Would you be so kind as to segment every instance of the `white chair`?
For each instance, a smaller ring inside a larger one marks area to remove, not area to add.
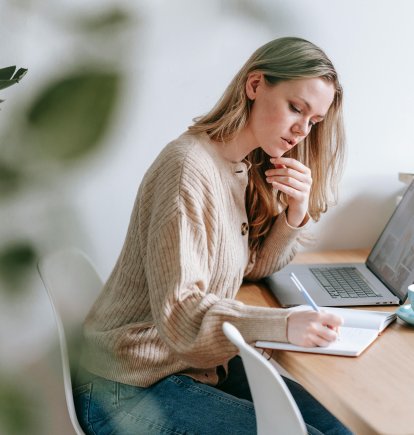
[[[82,323],[87,313],[103,286],[102,282],[90,261],[80,250],[68,249],[49,254],[38,262],[38,270],[47,292],[53,309],[58,332],[63,370],[64,387],[69,417],[77,435],[84,435],[77,418],[74,405],[72,390],[72,376],[76,371],[80,348]]]
[[[275,368],[270,362],[251,346],[246,343],[240,333],[235,326],[228,322],[223,322],[223,328],[224,334],[239,350],[244,366],[252,396],[256,415],[257,433],[259,435],[281,434],[282,435],[307,435],[307,430],[301,414],[290,392],[282,378]]]

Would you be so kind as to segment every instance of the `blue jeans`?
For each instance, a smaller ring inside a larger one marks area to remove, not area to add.
[[[215,435],[256,435],[256,423],[254,409],[248,384],[240,356],[230,360],[228,377],[219,386],[214,387],[200,383],[187,376],[181,375],[171,375],[147,388],[136,387],[108,380],[84,371],[80,371],[73,392],[78,419],[86,434],[101,435],[156,435],[160,434]],[[296,401],[306,423],[309,434],[348,435],[352,433],[346,428],[315,399],[298,384],[284,377],[284,379]]]

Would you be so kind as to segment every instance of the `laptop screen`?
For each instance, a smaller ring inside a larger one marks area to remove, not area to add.
[[[404,302],[407,294],[407,286],[414,283],[414,180],[409,186],[371,252],[367,260],[367,267],[397,296]]]

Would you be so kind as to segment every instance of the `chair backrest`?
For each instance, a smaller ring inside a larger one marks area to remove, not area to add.
[[[77,419],[74,405],[72,389],[72,375],[76,369],[80,350],[82,323],[92,304],[102,288],[103,283],[89,260],[84,253],[75,249],[66,249],[47,255],[38,262],[38,270],[47,292],[54,314],[58,332],[61,354],[66,401],[70,419],[75,430],[78,435],[84,434]]]
[[[223,330],[227,338],[238,348],[243,362],[254,404],[256,416],[257,431],[258,435],[281,434],[304,435],[308,433],[301,414],[290,392],[282,378],[273,365],[257,351],[245,342],[242,336],[235,326],[228,322],[223,322]]]

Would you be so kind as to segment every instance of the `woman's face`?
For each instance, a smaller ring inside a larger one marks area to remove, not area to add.
[[[248,133],[252,138],[255,147],[261,147],[270,157],[280,157],[285,153],[303,140],[309,133],[314,125],[323,120],[333,100],[335,92],[333,84],[321,78],[314,78],[283,81],[275,85],[271,86],[266,83],[262,73],[252,73],[247,80],[246,87],[247,96],[254,101],[247,126]]]

